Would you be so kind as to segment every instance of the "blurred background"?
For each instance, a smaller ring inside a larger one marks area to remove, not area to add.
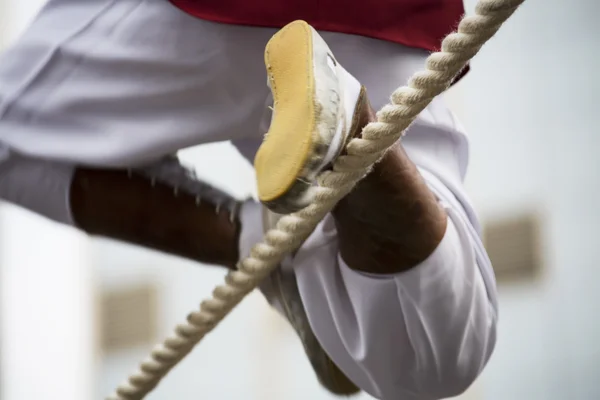
[[[485,227],[485,240],[499,277],[500,317],[498,344],[492,360],[479,380],[460,398],[464,400],[600,400],[600,312],[595,310],[600,299],[600,245],[596,231],[600,225],[600,158],[596,155],[600,147],[598,98],[600,91],[598,44],[600,37],[600,2],[596,0],[560,1],[528,0],[472,63],[472,73],[445,96],[462,121],[471,137],[471,163],[466,183]],[[128,375],[154,344],[168,334],[225,276],[220,270],[109,241],[91,239],[9,205],[2,205],[0,212],[0,400],[53,399],[70,400],[101,399]],[[147,399],[160,400],[203,398],[233,400],[334,399],[318,387],[300,344],[290,326],[271,311],[260,295],[253,294],[169,375]],[[227,142],[184,151],[183,158],[196,166],[202,176],[241,197],[252,192],[251,167],[239,158]],[[40,0],[0,0],[0,46],[7,46],[19,35],[44,1]],[[465,1],[469,13],[474,9],[475,0]]]

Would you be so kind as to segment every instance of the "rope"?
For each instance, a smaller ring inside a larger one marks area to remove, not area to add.
[[[338,158],[332,170],[321,173],[317,179],[316,199],[311,205],[296,213],[282,217],[275,228],[266,233],[263,242],[254,246],[249,257],[238,262],[237,269],[226,276],[225,282],[214,289],[212,297],[203,301],[199,309],[189,314],[186,322],[177,326],[173,334],[155,348],[151,354],[127,380],[117,388],[115,392],[108,400],[142,400],[178,362],[183,359],[204,336],[216,327],[218,323],[278,265],[285,255],[301,245],[323,218],[341,198],[348,194],[355,184],[366,175],[374,163],[381,158],[386,150],[398,140],[420,112],[437,96],[449,87],[453,79],[478,52],[484,43],[488,41],[525,0],[478,0],[475,15],[464,17],[455,32],[443,39],[441,51],[431,54],[426,61],[426,69],[413,75],[407,86],[398,88],[391,96],[391,104],[384,106],[377,114],[378,121],[367,125],[362,132],[362,138],[353,139],[347,146],[347,154]]]

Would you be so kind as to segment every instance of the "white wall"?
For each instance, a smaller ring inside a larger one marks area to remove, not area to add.
[[[0,397],[4,400],[43,399],[81,400],[91,398],[93,387],[93,336],[93,289],[87,239],[66,228],[60,228],[28,213],[10,206],[3,206],[0,213],[1,252],[0,256],[1,332],[1,376]]]
[[[58,226],[27,212],[8,205],[0,207],[0,338],[0,399],[5,400],[44,399],[79,400],[90,399],[93,395],[94,361],[93,357],[94,331],[93,288],[87,239],[70,229]],[[32,1],[7,2],[0,0],[0,46],[13,40],[25,26],[42,2]]]
[[[596,98],[600,90],[600,79],[592,76],[600,69],[600,59],[596,51],[600,34],[597,18],[600,13],[600,2],[593,0],[565,1],[527,0],[524,5],[474,61],[472,74],[458,86],[463,121],[470,132],[472,161],[468,178],[469,189],[483,217],[492,217],[526,209],[537,210],[545,219],[545,253],[547,272],[544,280],[533,287],[501,288],[499,342],[494,356],[480,383],[484,398],[492,400],[521,399],[533,400],[572,399],[588,400],[600,398],[597,380],[600,375],[600,326],[596,307],[600,300],[600,270],[596,267],[600,257],[596,228],[600,223],[600,214],[596,208],[600,198],[600,160],[597,155],[600,144],[597,128],[600,122]],[[466,4],[472,8],[476,1],[470,0]]]

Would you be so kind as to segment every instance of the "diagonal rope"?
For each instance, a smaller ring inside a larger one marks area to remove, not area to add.
[[[476,7],[475,15],[463,18],[456,32],[449,35],[443,40],[441,51],[432,54],[427,58],[425,70],[414,74],[405,87],[398,88],[391,96],[391,103],[383,107],[377,114],[378,121],[367,125],[362,132],[362,138],[353,139],[347,146],[347,154],[338,158],[332,171],[325,171],[319,175],[315,201],[311,205],[296,213],[282,217],[275,228],[266,233],[263,241],[254,246],[249,257],[238,262],[238,270],[230,272],[225,278],[225,282],[214,289],[212,297],[203,301],[199,309],[189,314],[186,322],[178,325],[173,334],[155,348],[151,354],[127,380],[117,388],[115,392],[108,400],[140,400],[153,390],[163,377],[181,360],[248,294],[278,265],[285,255],[301,245],[323,218],[341,198],[348,194],[355,184],[366,175],[374,163],[381,158],[386,150],[398,140],[420,112],[437,96],[449,87],[453,79],[478,52],[484,43],[488,41],[525,0],[480,0]]]

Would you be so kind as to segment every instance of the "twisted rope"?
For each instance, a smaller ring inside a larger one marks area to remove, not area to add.
[[[437,96],[449,87],[453,79],[478,52],[484,43],[488,41],[525,0],[480,0],[476,7],[476,15],[463,18],[456,32],[449,35],[443,40],[441,51],[431,54],[426,61],[426,69],[413,75],[407,86],[398,88],[391,96],[391,104],[385,106],[377,114],[378,121],[367,125],[362,132],[362,138],[353,139],[347,146],[347,154],[338,158],[332,170],[321,173],[317,180],[318,184],[315,201],[308,207],[296,213],[282,217],[275,228],[266,233],[263,241],[252,248],[250,256],[240,261],[237,266],[238,270],[230,272],[225,278],[225,282],[214,289],[212,297],[201,302],[200,309],[189,314],[186,322],[177,326],[173,334],[155,348],[148,359],[142,362],[138,370],[131,375],[126,382],[120,385],[108,400],[141,400],[152,390],[167,373],[248,294],[278,265],[285,255],[300,246],[334,205],[349,192],[358,181],[364,177],[375,162],[381,158],[386,150],[398,140],[420,112]]]

